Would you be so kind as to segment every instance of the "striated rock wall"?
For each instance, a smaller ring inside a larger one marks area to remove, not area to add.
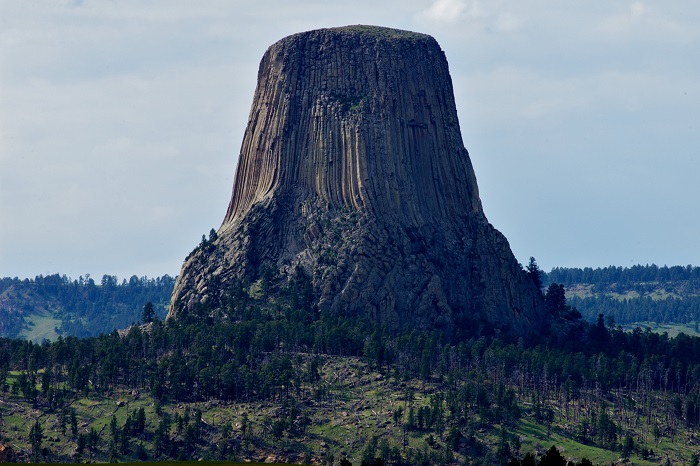
[[[288,37],[269,48],[262,61],[254,101],[242,147],[232,200],[224,224],[232,225],[247,213],[254,204],[287,187],[297,186],[299,198],[318,197],[334,208],[348,207],[381,216],[390,215],[410,224],[419,225],[449,216],[463,217],[467,210],[477,212],[481,210],[474,176],[467,153],[462,144],[447,63],[436,41],[429,36],[387,29],[351,27],[309,32]]]
[[[439,327],[451,333],[458,326],[484,322],[519,332],[536,331],[543,322],[541,296],[521,270],[504,237],[488,223],[482,211],[475,175],[462,141],[447,62],[437,42],[431,36],[378,27],[354,26],[305,32],[285,38],[270,47],[261,61],[257,86],[241,150],[230,204],[214,245],[187,258],[176,285],[170,317],[196,310],[198,303],[216,303],[218,293],[236,281],[251,282],[259,278],[262,268],[271,265],[285,279],[299,263],[312,274],[320,312],[366,315],[394,327],[412,324],[422,328]]]

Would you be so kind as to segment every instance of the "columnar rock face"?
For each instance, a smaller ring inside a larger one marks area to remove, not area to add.
[[[355,26],[311,31],[290,36],[269,47],[262,60],[256,90],[240,154],[231,201],[217,238],[206,248],[200,248],[186,260],[174,291],[170,317],[215,306],[223,292],[234,283],[253,283],[265,269],[279,271],[279,280],[286,280],[299,264],[312,276],[319,312],[367,316],[393,328],[409,325],[424,329],[438,327],[450,333],[461,325],[488,325],[521,333],[535,331],[543,324],[542,299],[515,259],[505,238],[489,224],[482,210],[475,175],[461,137],[447,60],[436,41],[431,36],[379,27]]]

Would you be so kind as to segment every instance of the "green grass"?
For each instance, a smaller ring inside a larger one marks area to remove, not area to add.
[[[30,324],[28,330],[26,327],[19,335],[19,337],[36,342],[42,342],[44,339],[54,341],[59,337],[55,330],[56,327],[60,327],[61,321],[53,317],[49,311],[45,310],[43,312],[30,315],[26,319]]]
[[[428,36],[424,34],[416,33],[414,32],[384,27],[361,25],[353,25],[335,28],[337,30],[355,32],[375,36],[388,38],[405,39],[423,39]]]
[[[9,416],[4,416],[3,419],[4,425],[4,429],[10,431],[24,431],[26,426],[26,419],[20,416],[16,415],[11,415]]]
[[[281,465],[283,463],[262,463],[240,462],[216,461],[159,461],[155,462],[130,462],[118,463],[122,466],[252,466],[265,464],[267,466]],[[57,466],[53,463],[34,463],[38,466]],[[85,463],[61,463],[62,466],[68,466],[81,464]],[[285,464],[286,466],[290,466],[289,464]]]
[[[676,323],[661,324],[654,322],[635,322],[630,324],[626,324],[622,327],[627,331],[631,331],[636,327],[642,328],[643,330],[647,328],[653,332],[658,334],[667,333],[669,337],[673,338],[674,337],[681,333],[691,336],[700,336],[700,332],[696,332],[694,323],[686,323],[688,324]]]
[[[590,284],[578,284],[570,285],[566,290],[566,294],[567,298],[573,297],[584,298],[588,298],[606,296],[617,300],[634,299],[648,297],[655,301],[673,298],[682,299],[685,297],[691,297],[698,296],[697,293],[689,292],[677,286],[670,288],[664,283],[649,283],[646,285],[654,285],[654,288],[640,291],[633,289],[628,289],[621,292],[607,286],[603,286],[602,289]]]
[[[246,403],[205,402],[191,403],[164,403],[160,408],[173,419],[176,413],[183,414],[185,409],[202,411],[211,444],[219,441],[219,430],[225,423],[232,426],[234,436],[241,437],[240,422],[245,414],[256,439],[238,459],[281,461],[286,455],[293,461],[300,461],[305,451],[312,452],[316,461],[331,453],[337,460],[346,455],[355,464],[359,464],[361,452],[372,437],[388,441],[390,446],[402,447],[402,427],[393,423],[393,411],[401,406],[406,420],[408,408],[404,399],[407,392],[413,394],[410,402],[414,409],[430,404],[430,394],[439,389],[439,385],[414,381],[400,383],[387,373],[381,377],[375,372],[367,371],[363,362],[355,358],[328,358],[321,371],[325,380],[333,381],[331,391],[334,399],[320,401],[302,394],[295,407],[310,414],[312,421],[305,433],[291,436],[286,432],[279,439],[265,433],[264,426],[277,416],[287,415],[280,405],[272,402]],[[81,397],[72,401],[71,406],[76,412],[80,433],[86,434],[92,428],[99,432],[104,428],[97,453],[86,453],[77,458],[69,456],[77,443],[72,435],[61,435],[58,423],[59,411],[40,413],[32,408],[22,397],[6,397],[0,408],[4,423],[2,435],[7,440],[26,449],[29,424],[38,418],[46,434],[45,446],[61,454],[61,460],[106,461],[110,419],[115,415],[119,426],[124,424],[127,412],[132,413],[143,407],[146,413],[148,432],[154,432],[158,423],[153,400],[148,394],[118,391]],[[525,402],[522,418],[504,428],[508,433],[516,435],[521,444],[520,452],[547,451],[553,444],[562,448],[565,457],[577,460],[585,457],[601,466],[609,465],[620,458],[621,453],[579,443],[573,433],[572,421],[566,421],[558,410],[551,432],[544,425],[535,423]],[[660,456],[668,454],[675,465],[688,462],[694,452],[693,437],[682,434],[672,440],[663,436],[658,443],[650,439],[649,431],[643,429],[634,439],[639,447],[651,447],[658,455],[656,462],[644,461],[633,453],[629,464],[648,466],[661,464]],[[478,441],[492,449],[496,448],[500,439],[501,425],[487,426],[480,423],[477,415],[468,424]],[[408,450],[426,450],[426,439],[430,434],[445,449],[445,436],[427,430],[408,432]],[[187,466],[196,461],[137,463],[158,466]],[[134,438],[131,445],[142,445],[152,459],[153,450],[151,444]],[[254,463],[216,462],[195,462],[199,465],[224,466]],[[137,457],[133,451],[122,459],[132,461]],[[13,381],[17,372],[10,372],[9,377]],[[214,458],[206,453],[197,457]],[[646,425],[645,419],[639,419],[640,425]],[[119,401],[124,402],[123,406],[116,408]],[[49,442],[48,437],[58,438]]]
[[[591,445],[582,444],[568,437],[556,433],[553,428],[549,435],[545,426],[536,423],[529,419],[520,419],[514,433],[526,438],[522,443],[522,451],[535,451],[537,446],[545,450],[549,449],[553,445],[562,448],[564,457],[577,460],[586,458],[598,465],[605,465],[617,462],[621,454]],[[630,459],[630,464],[641,466],[649,466],[659,464],[656,462],[643,460],[633,454]],[[677,449],[675,457],[685,456],[690,457],[691,452]],[[660,448],[654,450],[658,451],[667,451]]]

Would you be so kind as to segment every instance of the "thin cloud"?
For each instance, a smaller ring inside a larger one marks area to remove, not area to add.
[[[521,29],[528,21],[528,14],[527,10],[522,11],[515,5],[494,0],[485,4],[477,0],[435,0],[429,8],[421,10],[415,16],[416,21],[428,25],[436,25],[439,29],[440,35],[444,35],[447,28],[451,34],[465,34],[473,37],[481,33],[512,33]]]
[[[465,17],[469,14],[472,16],[477,15],[479,10],[477,1],[472,2],[471,9],[468,10],[465,0],[437,0],[426,10],[423,11],[418,15],[436,22],[443,22],[450,23],[455,22]]]
[[[651,6],[636,0],[625,8],[616,11],[610,14],[601,16],[595,29],[604,40],[649,42],[656,41],[672,41],[678,43],[686,43],[697,40],[700,36],[700,32],[697,27],[697,15],[680,15],[668,10],[673,4],[665,4],[661,8],[659,4]]]
[[[503,32],[514,32],[518,30],[526,23],[525,19],[514,14],[510,12],[504,12],[506,13],[499,14],[495,22],[496,29]]]

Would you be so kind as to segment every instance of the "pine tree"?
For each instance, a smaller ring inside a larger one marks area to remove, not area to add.
[[[554,445],[543,455],[544,456],[540,459],[539,466],[566,466],[567,462]]]
[[[40,457],[41,455],[41,446],[43,439],[43,429],[39,423],[38,418],[32,427],[31,427],[29,435],[29,441],[31,446],[32,452],[32,458],[35,463]]]
[[[537,463],[532,453],[528,452],[529,453],[526,453],[521,463],[522,466],[537,466]]]
[[[551,283],[547,289],[545,296],[545,301],[549,314],[554,317],[563,316],[567,309],[564,285],[561,284]]]
[[[155,315],[154,306],[152,302],[148,301],[144,306],[142,314],[142,319],[143,323],[149,323],[154,321]]]
[[[530,257],[529,262],[526,268],[527,274],[534,284],[538,290],[541,290],[543,286],[542,276],[542,272],[539,267],[534,257]]]

